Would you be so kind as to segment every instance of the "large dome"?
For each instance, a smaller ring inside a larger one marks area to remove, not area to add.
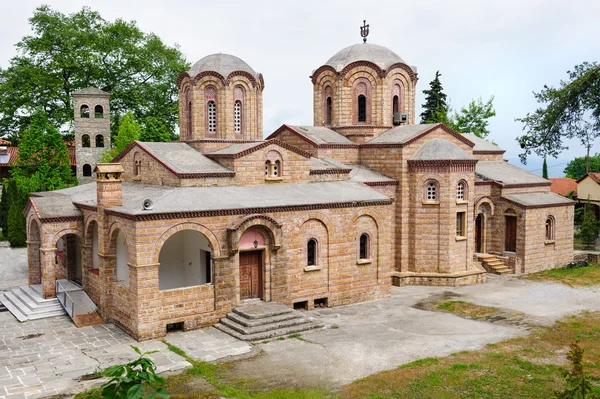
[[[341,50],[328,60],[325,65],[329,65],[339,72],[343,70],[344,67],[356,61],[368,61],[372,62],[384,70],[396,63],[404,63],[406,64],[402,58],[388,48],[374,44],[363,43],[349,46]]]
[[[191,68],[188,73],[191,77],[193,77],[202,72],[209,71],[217,72],[225,78],[227,78],[231,72],[238,71],[244,71],[249,73],[257,79],[258,75],[244,60],[232,55],[221,53],[216,54],[212,54],[204,57],[195,63]]]

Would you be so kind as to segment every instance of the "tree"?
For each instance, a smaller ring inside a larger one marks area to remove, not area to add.
[[[455,113],[450,125],[455,131],[463,133],[471,133],[485,140],[490,133],[488,127],[490,118],[496,115],[493,105],[494,96],[491,96],[489,100],[484,103],[480,96],[477,101],[473,100],[465,107],[461,108],[460,113]]]
[[[169,129],[160,119],[153,117],[148,117],[144,122],[144,126],[142,130],[140,140],[144,142],[168,142],[172,141],[173,137],[172,133]]]
[[[589,157],[586,163],[586,158],[587,157],[577,157],[568,163],[564,169],[565,176],[573,179],[577,180],[586,175],[586,165],[587,163],[589,165],[587,169],[591,172],[600,172],[600,154],[596,153],[595,155]]]
[[[134,119],[133,113],[129,112],[122,117],[119,127],[118,134],[113,143],[113,148],[104,152],[101,157],[101,162],[109,162],[116,156],[126,148],[129,144],[135,140],[140,140],[141,134],[141,127]]]
[[[421,115],[421,123],[436,123],[440,122],[445,123],[448,119],[448,115],[449,107],[446,102],[447,95],[443,92],[443,88],[440,79],[441,74],[437,71],[434,79],[430,83],[430,89],[422,91],[426,96],[425,104],[422,105],[424,109]]]
[[[523,118],[516,119],[523,122],[525,134],[517,138],[524,152],[519,156],[525,164],[527,156],[533,152],[540,156],[550,155],[555,157],[563,150],[569,148],[564,145],[564,139],[578,138],[587,150],[588,157],[591,146],[596,138],[600,136],[600,67],[595,63],[585,63],[575,66],[574,71],[568,71],[569,81],[561,81],[558,88],[546,86],[538,93],[534,93],[536,100],[545,106],[538,108],[534,113],[529,113]]]
[[[9,208],[7,224],[7,232],[6,237],[12,247],[25,247],[27,238],[26,233],[26,220],[23,211],[27,202],[29,193],[20,188],[14,179],[10,179],[8,182],[7,194],[8,196]]]
[[[42,5],[34,13],[29,21],[33,33],[16,44],[18,54],[10,60],[8,68],[0,70],[0,135],[16,132],[20,134],[29,125],[34,109],[39,106],[43,108],[52,124],[60,126],[73,120],[72,92],[85,87],[97,87],[111,93],[111,132],[116,133],[121,115],[130,109],[139,121],[150,115],[159,119],[173,131],[177,123],[178,113],[178,90],[175,82],[181,72],[190,68],[178,47],[168,47],[155,34],[142,32],[133,21],[116,20],[107,22],[97,12],[84,7],[81,11],[71,14],[64,14]]]
[[[24,133],[19,146],[19,157],[15,166],[11,170],[11,175],[21,189],[27,192],[46,191],[55,190],[78,184],[71,171],[68,150],[58,129],[49,122],[43,109],[37,109],[31,118],[31,125]]]
[[[582,223],[578,231],[576,232],[575,237],[583,243],[586,248],[590,248],[594,246],[597,239],[600,233],[600,225],[597,221],[590,203],[588,202],[585,207],[583,219]]]
[[[548,179],[548,170],[547,161],[546,157],[544,157],[543,162],[542,173],[542,177],[546,179]]]
[[[5,239],[8,231],[8,216],[10,204],[9,203],[9,198],[7,192],[7,180],[2,185],[2,190],[0,200],[0,228]]]
[[[597,393],[595,393],[591,382],[592,378],[584,371],[583,364],[583,357],[584,351],[576,341],[570,345],[570,350],[566,358],[571,362],[572,368],[569,370],[562,372],[565,379],[565,386],[562,392],[555,391],[555,397],[559,399],[596,399],[600,397]]]

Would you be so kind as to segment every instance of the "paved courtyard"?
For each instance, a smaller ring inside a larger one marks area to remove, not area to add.
[[[8,242],[0,242],[0,290],[2,290],[20,285],[27,284],[28,280],[27,271],[27,248],[10,248]]]

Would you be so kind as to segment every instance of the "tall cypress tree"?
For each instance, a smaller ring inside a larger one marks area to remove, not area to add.
[[[2,234],[6,240],[7,237],[8,227],[8,215],[10,206],[8,193],[7,192],[7,186],[8,182],[6,179],[2,185],[2,192],[0,200],[0,229],[2,229]]]
[[[426,102],[422,105],[424,109],[421,115],[421,123],[436,123],[440,122],[444,123],[448,121],[448,106],[446,102],[447,95],[443,92],[443,88],[440,79],[441,74],[437,70],[435,77],[430,83],[430,89],[422,91],[426,96]]]
[[[548,169],[546,157],[544,157],[543,164],[542,172],[542,176],[543,178],[548,179]]]

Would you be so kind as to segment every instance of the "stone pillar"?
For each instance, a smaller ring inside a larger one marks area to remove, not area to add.
[[[89,288],[89,271],[92,267],[92,245],[85,242],[83,242],[81,246],[81,256],[82,278],[82,285],[84,290],[87,291]]]
[[[36,240],[37,241],[27,241],[28,255],[28,284],[32,285],[41,284],[41,273],[40,250],[40,241]]]
[[[129,264],[129,272],[130,278],[129,282],[130,294],[131,324],[130,328],[136,339],[141,340],[164,335],[164,327],[159,321],[160,329],[156,327],[158,321],[156,312],[149,313],[142,310],[155,306],[156,302],[155,296],[159,290],[159,270],[160,263],[141,265],[138,266]]]
[[[42,287],[42,295],[45,299],[54,298],[56,297],[56,272],[55,257],[56,248],[40,248],[41,258],[41,265]]]
[[[238,290],[236,289],[239,272],[238,256],[219,256],[213,256],[213,279],[215,290],[215,310],[219,313],[226,313],[233,307],[238,305],[240,300]]]

